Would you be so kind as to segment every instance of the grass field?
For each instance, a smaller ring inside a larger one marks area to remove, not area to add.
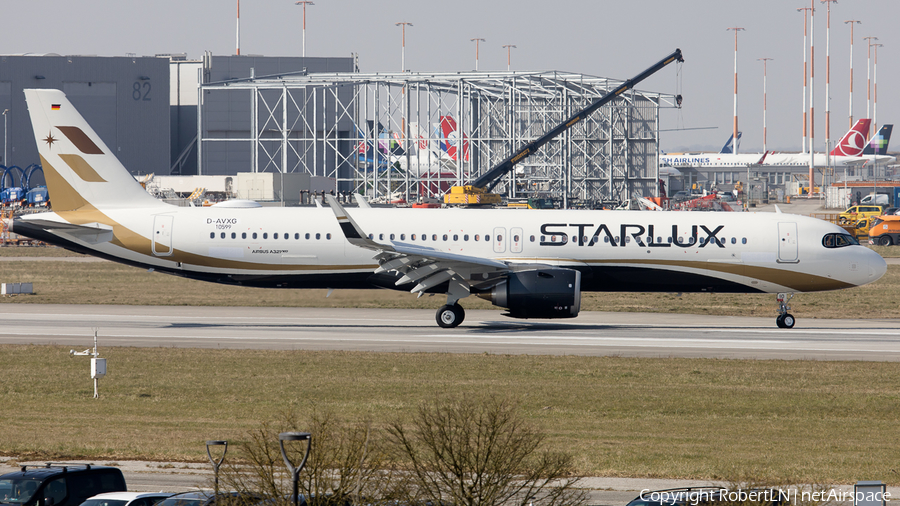
[[[262,289],[220,285],[184,279],[109,262],[78,262],[28,261],[0,261],[0,282],[34,282],[35,295],[0,299],[0,303],[64,303],[154,305],[214,305],[299,307],[438,308],[446,301],[442,296],[416,298],[410,293],[387,290],[337,290],[327,299],[325,290],[293,290]],[[582,310],[676,313],[715,315],[776,316],[775,294],[708,294],[624,293],[583,293]],[[890,265],[886,275],[876,283],[841,291],[799,294],[792,300],[793,314],[798,318],[900,318],[900,265]],[[56,248],[0,248],[0,255],[18,257],[41,249],[64,255],[66,251]],[[469,297],[462,302],[467,309],[497,309],[488,302],[474,297]]]
[[[895,416],[900,406],[900,363],[569,357],[232,350],[201,350],[166,348],[104,348],[110,372],[100,383],[101,399],[93,400],[87,360],[70,357],[66,347],[0,345],[0,396],[4,422],[0,427],[0,448],[4,454],[27,458],[119,460],[131,459],[204,461],[204,440],[221,438],[236,442],[263,420],[276,421],[288,407],[301,413],[327,408],[350,420],[369,415],[379,425],[397,417],[406,418],[421,401],[445,394],[469,391],[488,392],[518,400],[526,416],[549,433],[551,447],[574,453],[580,475],[728,479],[736,475],[846,484],[863,478],[898,483],[895,468],[900,427]]]

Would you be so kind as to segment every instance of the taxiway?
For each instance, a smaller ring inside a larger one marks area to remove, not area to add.
[[[52,344],[81,348],[92,344],[93,329],[98,328],[101,346],[180,347],[204,348],[342,350],[397,352],[424,352],[663,357],[900,361],[900,329],[893,320],[821,320],[800,318],[794,329],[778,329],[773,318],[629,313],[584,312],[573,320],[516,320],[503,317],[499,311],[468,311],[464,324],[456,329],[440,329],[435,323],[433,310],[150,306],[0,304],[0,344]]]

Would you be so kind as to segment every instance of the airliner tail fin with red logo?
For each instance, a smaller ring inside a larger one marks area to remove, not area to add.
[[[861,156],[866,145],[866,139],[867,139],[871,121],[870,119],[859,119],[856,123],[840,140],[830,154],[833,156]]]

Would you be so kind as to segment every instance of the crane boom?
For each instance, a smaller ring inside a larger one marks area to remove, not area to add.
[[[510,156],[473,181],[471,185],[463,188],[482,194],[490,190],[518,163],[535,152],[541,147],[579,122],[610,101],[655,73],[673,61],[684,62],[680,48],[633,78],[624,82],[607,94],[573,115],[539,138],[523,146]],[[446,203],[460,203],[453,202],[450,193],[444,197]],[[455,194],[466,193],[463,191],[450,191]]]

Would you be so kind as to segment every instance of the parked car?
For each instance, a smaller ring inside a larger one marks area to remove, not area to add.
[[[156,506],[215,506],[220,503],[223,506],[249,506],[257,504],[264,498],[254,494],[231,491],[232,492],[220,492],[217,498],[212,492],[204,491],[192,491],[172,495],[156,504]]]
[[[153,506],[165,499],[175,494],[172,493],[149,493],[127,492],[110,492],[96,495],[81,503],[81,506]]]
[[[21,470],[0,476],[0,505],[27,506],[77,506],[92,496],[106,492],[123,492],[127,489],[122,471],[114,467],[71,464],[57,464],[49,463],[44,466],[21,466]]]

